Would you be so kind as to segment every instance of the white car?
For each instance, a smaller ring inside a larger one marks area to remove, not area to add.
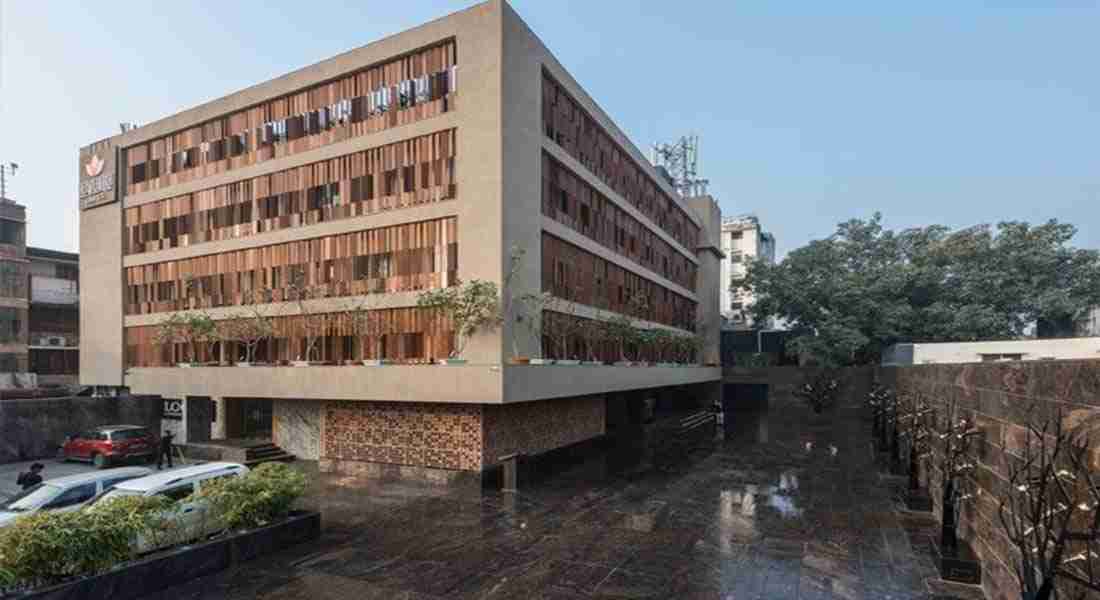
[[[238,463],[212,462],[160,472],[120,483],[94,501],[88,510],[116,498],[131,496],[164,496],[178,503],[163,517],[173,521],[171,531],[166,530],[148,539],[143,537],[136,540],[136,552],[145,553],[180,543],[204,538],[221,530],[220,520],[211,512],[209,503],[192,497],[206,484],[222,478],[243,476],[249,472],[247,467]]]
[[[98,495],[121,483],[150,475],[154,471],[141,467],[125,467],[68,476],[47,480],[28,489],[0,504],[0,528],[8,525],[19,517],[44,510],[65,512],[78,510]]]

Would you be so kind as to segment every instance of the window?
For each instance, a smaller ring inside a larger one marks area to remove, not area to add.
[[[582,204],[580,210],[580,215],[582,227],[587,229],[590,225],[590,208],[586,205]]]
[[[63,508],[77,505],[85,502],[93,498],[97,492],[97,484],[94,482],[79,485],[69,489],[47,504],[42,508],[53,509]]]
[[[569,201],[567,193],[563,188],[560,195],[560,209],[562,213],[569,214]]]
[[[735,251],[730,254],[729,260],[731,264],[738,264],[743,262],[743,255],[740,251]]]
[[[25,223],[3,219],[0,219],[0,243],[18,245],[23,245],[25,242]]]
[[[402,168],[403,191],[407,193],[413,191],[415,183],[414,170],[413,166],[406,166]]]
[[[157,493],[157,496],[162,496],[174,501],[181,501],[191,496],[194,490],[194,483],[187,483],[185,484],[169,488]]]
[[[120,477],[114,477],[107,479],[103,480],[102,485],[103,491],[106,491],[118,484],[132,479],[135,477],[133,476],[122,476]]]
[[[0,343],[26,343],[23,333],[23,328],[26,321],[26,316],[27,310],[11,307],[0,307]]]
[[[389,196],[395,194],[397,187],[397,180],[398,174],[396,169],[392,169],[384,172],[384,183],[383,196]]]
[[[140,163],[132,167],[131,182],[134,183],[140,183],[146,181],[146,163]]]
[[[743,231],[731,231],[733,232],[729,232],[729,238],[732,240],[738,240],[742,239],[743,235]]]

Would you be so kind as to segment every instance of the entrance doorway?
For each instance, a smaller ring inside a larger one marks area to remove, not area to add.
[[[271,440],[273,432],[273,412],[271,399],[251,398],[237,398],[235,399],[226,399],[226,438],[234,439]]]

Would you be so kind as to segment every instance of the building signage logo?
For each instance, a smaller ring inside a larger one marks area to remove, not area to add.
[[[163,402],[163,407],[162,418],[170,420],[182,420],[183,414],[183,410],[182,401],[177,399],[165,399]]]
[[[85,165],[85,172],[90,177],[96,177],[103,171],[104,161],[100,159],[98,155],[93,154],[90,160]]]
[[[79,197],[81,208],[86,209],[115,201],[114,186],[115,181],[114,164],[114,148],[109,148],[96,147],[94,151],[82,153],[85,158],[82,157],[80,167]]]

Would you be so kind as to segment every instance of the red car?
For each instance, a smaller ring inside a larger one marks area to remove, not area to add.
[[[63,460],[79,460],[90,461],[98,468],[103,468],[112,464],[134,459],[152,460],[156,456],[157,440],[147,428],[130,425],[114,425],[101,427],[68,437],[62,447]]]

